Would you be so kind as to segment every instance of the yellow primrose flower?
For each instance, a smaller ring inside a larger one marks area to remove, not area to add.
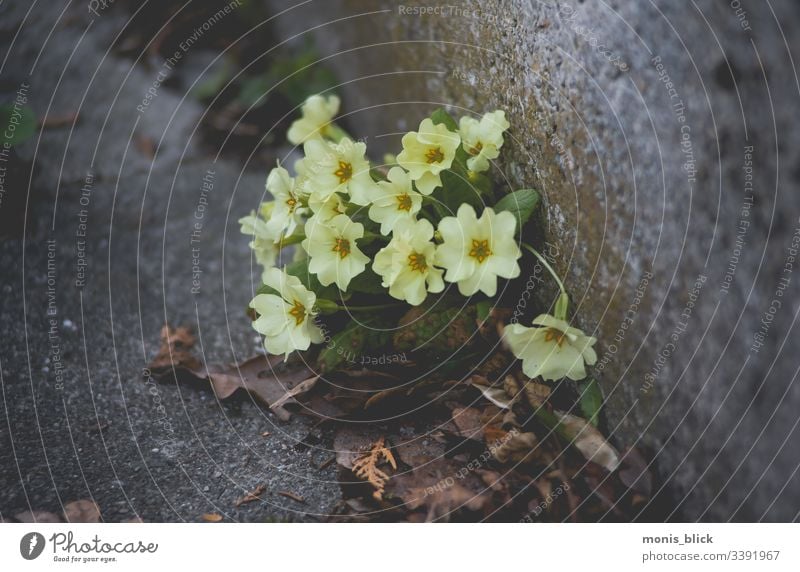
[[[298,225],[302,224],[302,216],[307,210],[302,204],[302,190],[295,179],[290,176],[287,170],[282,167],[278,166],[269,173],[266,183],[266,188],[274,198],[274,206],[268,220],[267,224],[275,236],[279,236],[285,232],[286,235],[291,235]]]
[[[238,221],[241,226],[240,231],[246,235],[252,236],[253,240],[249,243],[249,247],[253,250],[257,262],[261,265],[266,268],[273,266],[279,251],[279,246],[276,242],[279,238],[268,225],[265,220],[252,211],[250,215],[243,217]],[[268,217],[271,210],[272,202],[264,202],[260,208],[261,213],[266,212]]]
[[[364,236],[364,226],[360,223],[355,223],[346,215],[342,214],[334,217],[325,223],[319,222],[306,223],[306,238],[301,244],[310,256],[309,271],[316,274],[321,284],[325,287],[335,282],[342,291],[346,290],[352,278],[358,275],[364,271],[370,259],[357,248],[356,240]]]
[[[463,203],[458,209],[456,217],[445,217],[440,221],[438,229],[444,242],[437,248],[437,263],[447,269],[445,280],[458,283],[459,292],[463,295],[468,296],[480,291],[491,297],[496,294],[498,276],[504,278],[515,278],[521,273],[517,261],[522,255],[514,239],[516,220],[512,214],[506,211],[495,213],[491,207],[485,208],[483,214],[478,219],[473,207]]]
[[[422,195],[413,190],[411,180],[405,170],[399,167],[392,167],[387,174],[388,181],[381,181],[377,183],[372,194],[372,204],[368,213],[370,219],[381,224],[380,233],[387,235],[402,221],[415,221],[417,212],[421,209]]]
[[[504,339],[516,357],[522,360],[524,374],[532,378],[539,376],[546,380],[555,380],[567,377],[576,381],[584,379],[587,375],[585,364],[594,365],[597,360],[596,352],[592,347],[596,342],[596,338],[587,336],[578,328],[570,327],[567,322],[546,314],[542,314],[533,320],[533,325],[541,327],[529,328],[516,323],[505,327]]]
[[[441,186],[441,180],[440,173],[451,166],[460,142],[459,135],[448,130],[446,126],[442,124],[435,125],[429,117],[421,122],[418,132],[410,132],[403,136],[402,141],[403,150],[397,157],[397,163],[408,171],[411,179],[415,181],[417,189],[424,195],[430,195],[436,187]]]
[[[375,185],[371,177],[369,161],[365,158],[366,146],[363,142],[354,142],[348,138],[344,138],[336,144],[320,140],[310,140],[304,145],[305,156],[303,166],[308,178],[307,185],[318,202],[325,202],[334,192],[348,193],[352,202],[359,205],[368,205],[370,193]]]
[[[471,117],[461,117],[459,124],[459,131],[465,151],[471,156],[467,161],[467,167],[471,170],[477,172],[486,171],[489,167],[489,161],[495,159],[499,156],[499,150],[503,144],[503,133],[510,127],[510,123],[506,120],[504,111],[499,110],[485,114],[479,121]]]
[[[311,343],[320,343],[323,339],[322,331],[314,321],[315,314],[313,309],[316,302],[316,295],[304,287],[298,278],[287,274],[282,270],[273,267],[264,272],[264,284],[275,290],[277,294],[257,294],[250,303],[250,307],[254,309],[259,317],[252,324],[255,330],[265,336],[264,343],[267,352],[274,355],[284,353],[287,358],[293,350],[307,350]]]
[[[302,117],[292,123],[287,134],[288,141],[295,145],[299,145],[311,139],[325,137],[328,133],[330,124],[333,118],[339,112],[340,100],[335,94],[326,98],[320,95],[314,95],[309,97],[301,107]]]
[[[444,282],[442,278],[442,270],[434,267],[436,255],[436,246],[432,241],[434,229],[430,222],[424,219],[417,221],[403,221],[395,228],[391,242],[376,254],[372,269],[383,278],[383,286],[389,288],[389,294],[396,299],[403,300],[414,306],[421,304],[425,299],[428,292],[437,293],[444,289]]]
[[[320,200],[318,195],[312,194],[309,198],[309,206],[314,215],[308,220],[307,224],[326,223],[336,216],[345,213],[345,205],[343,200],[338,194],[334,193],[324,200]]]

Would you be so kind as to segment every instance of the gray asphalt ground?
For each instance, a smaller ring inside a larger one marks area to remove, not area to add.
[[[257,341],[243,312],[253,290],[247,238],[240,235],[236,220],[258,204],[268,164],[243,165],[222,154],[218,160],[201,147],[196,129],[202,108],[158,82],[159,61],[149,67],[107,53],[111,41],[124,23],[110,12],[92,18],[81,5],[60,13],[54,7],[24,21],[28,2],[0,6],[0,34],[3,44],[2,93],[9,99],[25,84],[27,103],[43,118],[79,112],[79,122],[50,127],[17,149],[13,167],[22,171],[0,202],[3,224],[0,252],[0,517],[7,519],[26,510],[60,511],[65,502],[90,498],[99,505],[103,520],[192,521],[212,512],[234,521],[315,520],[330,512],[339,499],[334,462],[322,470],[316,468],[330,457],[331,436],[301,417],[284,424],[245,394],[220,403],[206,387],[148,381],[142,372],[158,348],[158,332],[164,322],[189,325],[198,335],[201,354],[207,362],[228,363],[243,360],[257,351]],[[263,483],[263,500],[235,507],[235,500]],[[303,497],[304,503],[282,496],[281,490]],[[156,94],[144,105],[150,87]]]

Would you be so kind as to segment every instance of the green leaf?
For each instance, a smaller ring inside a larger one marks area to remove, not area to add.
[[[476,303],[477,320],[480,322],[484,322],[489,318],[491,311],[494,306],[494,300],[484,300]]]
[[[318,367],[322,373],[336,370],[349,361],[355,361],[356,357],[362,355],[367,331],[359,322],[353,321],[348,324],[343,330],[332,336],[329,341],[325,344],[317,359],[317,363]]]
[[[317,364],[321,372],[328,372],[346,368],[348,364],[361,363],[361,358],[369,352],[378,350],[386,346],[389,336],[388,332],[377,329],[371,326],[382,322],[379,316],[372,319],[366,319],[362,321],[352,321],[341,331],[334,335],[330,339],[323,347],[317,359]]]
[[[517,218],[517,230],[520,231],[536,209],[540,201],[540,195],[535,189],[521,189],[504,196],[494,207],[495,212],[504,211],[510,212]]]
[[[0,136],[2,140],[12,146],[22,143],[28,139],[36,132],[37,124],[37,119],[34,111],[28,106],[19,106],[15,109],[14,105],[9,104],[0,106]]]
[[[382,278],[373,271],[370,266],[363,272],[351,279],[346,293],[350,294],[354,293],[379,294],[387,293],[387,289],[382,286]]]
[[[578,383],[578,389],[581,393],[580,398],[580,408],[584,416],[592,425],[597,426],[599,422],[599,414],[603,404],[603,398],[601,390],[596,381],[592,378],[587,379]]]
[[[442,189],[437,192],[437,196],[444,205],[449,214],[455,214],[461,204],[466,203],[472,205],[476,212],[480,212],[484,204],[481,198],[479,189],[473,184],[465,173],[461,173],[451,170],[446,170],[441,173]]]
[[[432,121],[435,125],[444,124],[450,131],[457,132],[458,130],[458,125],[455,120],[446,110],[442,108],[438,108],[432,113],[430,117]]]

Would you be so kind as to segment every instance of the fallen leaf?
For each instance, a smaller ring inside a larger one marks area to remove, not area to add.
[[[194,369],[200,367],[200,363],[191,353],[195,339],[189,328],[184,326],[180,326],[174,329],[167,324],[162,327],[160,334],[160,346],[157,354],[147,367],[153,372],[159,373],[176,368],[183,368]]]
[[[619,465],[619,455],[615,448],[611,445],[607,441],[596,428],[584,419],[555,410],[556,416],[566,436],[571,440],[571,444],[577,448],[583,455],[587,459],[602,466],[612,473]]]
[[[274,410],[281,407],[290,401],[295,401],[294,398],[311,390],[315,385],[320,376],[316,375],[301,382],[291,389],[287,390],[283,396],[270,405],[270,408]]]
[[[459,434],[463,437],[478,440],[483,440],[484,425],[481,421],[481,413],[478,409],[471,407],[465,407],[461,408],[456,408],[452,410],[452,419],[458,430]]]
[[[464,509],[471,511],[481,511],[490,500],[485,493],[475,493],[455,481],[452,485],[444,487],[421,487],[410,489],[403,499],[407,508],[411,510],[416,510],[422,507],[427,507],[426,522],[431,522],[441,520],[449,520],[456,511]]]
[[[471,380],[468,382],[483,394],[484,397],[494,404],[503,409],[510,409],[513,403],[513,398],[510,398],[508,394],[503,388],[490,386]]]
[[[373,497],[377,500],[382,500],[386,482],[389,480],[389,475],[377,467],[380,463],[385,462],[389,464],[393,469],[397,470],[397,463],[392,453],[385,445],[385,438],[381,437],[371,445],[369,450],[358,457],[353,461],[352,472],[359,478],[368,482],[374,487]]]
[[[353,468],[353,463],[362,453],[366,449],[380,437],[378,430],[374,428],[366,427],[355,429],[349,426],[345,426],[338,429],[334,437],[333,448],[336,455],[336,460],[339,465],[349,470]]]
[[[61,518],[55,514],[49,512],[33,510],[35,511],[25,511],[14,516],[17,521],[24,523],[59,523],[63,522]]]
[[[289,491],[278,491],[277,494],[278,494],[296,501],[301,503],[305,503],[305,499],[302,497]]]
[[[534,433],[526,432],[527,433],[511,432],[501,439],[490,449],[495,459],[502,463],[524,463],[531,462],[540,457],[539,443],[538,439]]]
[[[64,507],[64,511],[65,521],[71,523],[96,523],[100,522],[100,509],[94,501],[84,499],[67,503]]]
[[[247,503],[253,502],[261,499],[260,495],[263,493],[267,486],[263,484],[259,484],[257,487],[235,501],[234,504],[237,507]]]
[[[208,522],[219,522],[223,520],[223,516],[217,513],[204,513],[201,518],[205,521]]]
[[[432,434],[422,434],[411,439],[397,444],[394,448],[401,460],[409,466],[414,467],[424,464],[432,460],[437,459],[445,454],[446,448],[444,444],[434,439]]]

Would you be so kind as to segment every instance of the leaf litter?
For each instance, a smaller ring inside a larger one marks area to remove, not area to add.
[[[447,375],[429,376],[408,384],[395,371],[361,367],[320,374],[304,362],[285,363],[281,357],[259,355],[226,367],[203,366],[190,353],[195,340],[188,328],[162,328],[161,345],[149,369],[162,378],[172,374],[182,381],[208,384],[221,401],[241,390],[248,392],[286,422],[294,411],[334,428],[333,453],[324,466],[336,460],[343,497],[330,521],[563,521],[630,521],[650,500],[654,482],[642,451],[629,447],[623,454],[602,435],[602,395],[596,382],[544,384],[526,377],[497,351],[479,363],[473,375],[461,379]],[[259,500],[265,490],[260,486],[237,501],[237,505]],[[484,318],[479,332],[487,337],[496,336],[494,323]],[[275,493],[302,503],[305,499],[289,491]]]

